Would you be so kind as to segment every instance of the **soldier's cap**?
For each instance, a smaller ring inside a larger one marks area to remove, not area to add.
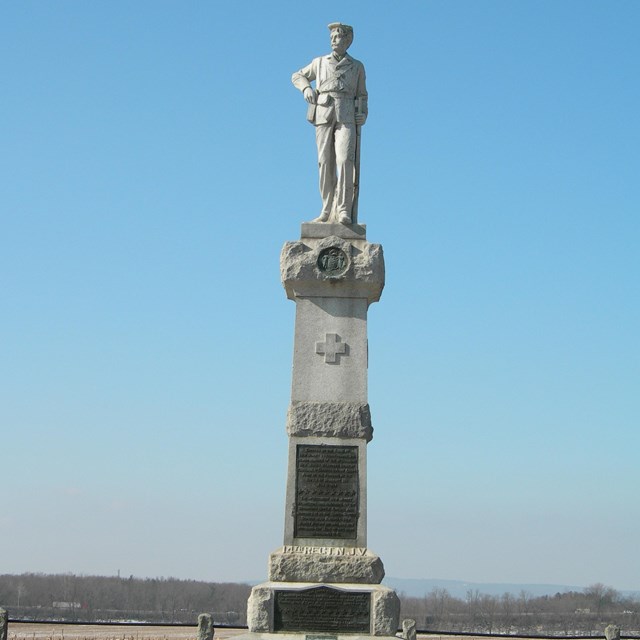
[[[328,25],[328,29],[331,30],[335,29],[339,27],[343,29],[348,32],[353,33],[353,27],[349,25],[344,24],[340,22],[333,22]]]

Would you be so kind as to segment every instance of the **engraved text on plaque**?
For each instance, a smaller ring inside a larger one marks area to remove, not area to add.
[[[300,538],[356,539],[359,508],[358,447],[352,446],[297,445],[294,536]]]
[[[296,632],[302,631],[311,632],[370,633],[370,610],[371,594],[366,592],[358,592],[344,591],[323,586],[297,591],[275,591],[274,630]]]

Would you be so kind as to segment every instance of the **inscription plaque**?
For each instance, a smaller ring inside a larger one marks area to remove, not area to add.
[[[303,538],[353,539],[357,538],[357,527],[359,511],[358,447],[352,446],[297,445],[295,506],[294,513],[294,537]]]
[[[365,592],[350,592],[322,586],[298,591],[275,591],[274,631],[361,633],[369,634],[371,625],[370,616],[371,593]]]

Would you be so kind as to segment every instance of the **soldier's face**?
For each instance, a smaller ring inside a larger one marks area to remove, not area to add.
[[[349,41],[348,37],[339,29],[335,29],[330,32],[331,46],[333,51],[337,54],[343,56],[346,52],[348,47]]]

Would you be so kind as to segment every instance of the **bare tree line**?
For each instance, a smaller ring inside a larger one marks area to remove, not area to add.
[[[246,606],[251,587],[247,584],[207,582],[172,578],[148,578],[34,574],[17,575],[0,575],[0,606],[7,609],[12,619],[98,622],[103,621],[139,621],[161,623],[195,624],[199,613],[212,612],[216,624],[246,625]],[[526,635],[593,635],[601,637],[605,626],[612,623],[621,627],[623,636],[640,636],[640,599],[624,596],[614,589],[601,584],[594,584],[583,590],[536,597],[524,591],[516,595],[505,593],[500,596],[484,594],[476,590],[469,590],[464,598],[453,597],[446,589],[436,588],[423,597],[411,597],[401,593],[402,618],[414,618],[420,630],[452,632],[521,634]]]
[[[625,597],[614,589],[601,584],[594,584],[579,592],[556,593],[552,596],[534,596],[523,590],[516,596],[507,592],[500,596],[484,594],[476,590],[469,590],[464,599],[454,597],[445,589],[436,588],[421,599],[400,594],[402,605],[402,616],[415,619],[419,629],[425,630],[534,635],[588,635],[602,636],[604,628],[610,623],[618,625],[626,636],[640,635],[640,602],[637,598]]]
[[[213,613],[217,624],[244,625],[246,620],[246,604],[251,588],[248,584],[207,582],[169,578],[150,579],[73,575],[23,574],[19,575],[0,575],[0,607],[7,609],[12,619],[37,620],[80,620],[89,622],[130,620],[163,623],[195,624],[199,613],[206,612]]]

